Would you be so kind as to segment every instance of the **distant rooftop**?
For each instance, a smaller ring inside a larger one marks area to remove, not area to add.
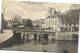
[[[32,21],[34,22],[38,22],[36,23],[41,22],[45,22],[45,19],[38,19],[36,20]]]
[[[47,16],[46,19],[51,18],[57,18],[59,16],[55,15],[51,15],[53,16]]]

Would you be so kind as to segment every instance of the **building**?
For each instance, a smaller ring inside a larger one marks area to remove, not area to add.
[[[45,19],[45,26],[46,30],[53,30],[54,31],[59,30],[59,25],[61,25],[61,21],[55,9],[53,8],[49,8],[47,15]]]
[[[45,19],[37,19],[39,20],[34,20],[33,22],[33,26],[36,28],[41,28],[39,29],[45,28]]]

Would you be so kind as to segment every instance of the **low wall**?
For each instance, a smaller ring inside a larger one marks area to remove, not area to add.
[[[1,43],[0,44],[0,48],[8,47],[13,45],[14,41],[14,37],[12,35],[12,37],[5,41]]]

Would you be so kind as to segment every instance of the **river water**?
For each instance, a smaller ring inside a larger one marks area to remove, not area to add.
[[[64,49],[68,51],[68,53],[78,53],[78,42],[76,41],[59,41],[59,45]]]
[[[57,53],[58,52],[59,53],[60,50],[67,51],[67,52],[64,52],[64,53],[77,53],[78,50],[78,42],[77,41],[54,41],[53,43],[50,42],[43,48],[44,45],[38,43],[35,46],[34,41],[28,43],[22,44],[21,45],[17,45],[16,44],[14,46],[11,46],[11,47],[2,48],[3,50],[15,50],[15,51],[37,51],[38,52],[39,51],[39,52],[42,52],[44,48],[45,50],[47,50],[48,52],[53,52],[53,51],[56,51],[55,53]],[[57,49],[59,49],[58,51]],[[60,53],[61,53],[61,52]],[[62,53],[63,53],[63,52]]]
[[[2,48],[3,50],[16,50],[16,51],[40,51],[41,53],[43,50],[44,49],[50,52],[51,52],[55,50],[55,51],[58,51],[59,52],[60,50],[67,51],[67,52],[64,53],[79,53],[77,52],[78,51],[78,41],[70,41],[69,39],[68,41],[64,41],[62,40],[62,41],[57,41],[55,40],[53,41],[53,44],[51,40],[48,40],[49,41],[48,44],[44,47],[44,45],[42,45],[41,43],[36,43],[36,45],[34,44],[35,43],[35,41],[34,42],[32,38],[30,42],[27,42],[23,44],[22,43],[20,45],[15,44],[15,41],[12,46],[7,47],[6,48],[4,47],[4,48]],[[38,42],[38,41],[37,42]],[[6,44],[6,43],[5,43]],[[43,47],[44,47],[44,48]],[[57,52],[56,52],[57,53]],[[61,52],[60,52],[61,53]]]

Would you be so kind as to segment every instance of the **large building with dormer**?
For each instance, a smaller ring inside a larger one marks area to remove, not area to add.
[[[60,20],[58,12],[55,12],[57,11],[53,8],[49,8],[48,11],[47,15],[45,19],[45,26],[46,30],[51,30],[55,31],[59,30],[59,25],[61,25],[61,20]]]

